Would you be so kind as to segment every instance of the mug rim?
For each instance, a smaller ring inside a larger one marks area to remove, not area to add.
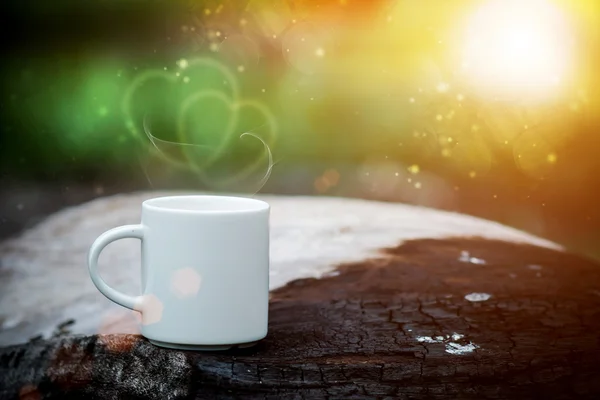
[[[171,213],[194,214],[202,214],[206,215],[215,214],[227,214],[250,213],[264,211],[270,209],[270,205],[265,201],[252,198],[237,196],[203,195],[171,195],[151,198],[142,202],[142,208],[146,210]],[[182,205],[173,205],[174,202],[185,201],[199,202],[203,200],[213,200],[226,201],[232,203],[231,207],[219,208],[186,207]]]

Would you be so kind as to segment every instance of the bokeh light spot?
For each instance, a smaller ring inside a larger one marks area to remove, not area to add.
[[[154,294],[150,293],[151,294],[145,294],[141,296],[141,300],[135,305],[135,310],[140,311],[142,316],[142,324],[145,325],[153,324],[161,321],[164,308],[164,306],[160,299]]]
[[[180,59],[177,63],[178,66],[182,69],[183,69],[187,68],[189,64],[187,60],[185,59]]]
[[[320,176],[315,179],[314,184],[315,189],[319,193],[323,193],[332,187],[337,186],[340,176],[339,172],[334,169],[328,169]]]
[[[202,280],[200,274],[194,269],[189,267],[175,271],[171,280],[171,290],[177,297],[182,298],[193,297],[199,292]]]
[[[408,167],[408,171],[413,174],[418,174],[420,170],[420,167],[418,165],[414,164]]]
[[[449,91],[450,86],[449,84],[444,82],[440,82],[436,87],[436,90],[440,93],[445,93]]]

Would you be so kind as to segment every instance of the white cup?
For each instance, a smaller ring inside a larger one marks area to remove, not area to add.
[[[95,240],[89,251],[88,263],[91,279],[100,292],[114,302],[142,314],[142,334],[157,346],[194,350],[223,350],[234,346],[249,347],[266,336],[268,327],[269,273],[269,205],[261,200],[237,197],[213,196],[173,196],[150,199],[142,202],[142,224],[121,226],[107,231]],[[97,272],[98,257],[105,246],[121,238],[137,238],[141,240],[142,264],[142,296],[131,296],[120,292],[107,285]]]

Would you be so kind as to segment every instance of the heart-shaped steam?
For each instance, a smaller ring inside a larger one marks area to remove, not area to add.
[[[133,80],[125,94],[122,105],[127,127],[136,138],[150,141],[156,154],[176,167],[194,171],[201,180],[214,186],[225,187],[248,176],[268,162],[265,173],[258,183],[260,188],[270,176],[273,164],[269,144],[274,142],[277,132],[276,120],[268,108],[259,102],[240,99],[237,80],[227,67],[214,60],[206,58],[200,58],[186,62],[185,76],[160,70],[147,70]],[[253,138],[260,141],[265,151],[249,161],[238,170],[217,181],[211,180],[206,172],[208,168],[218,163],[232,146],[245,137]],[[160,138],[150,129],[155,127],[151,122],[153,113],[166,113],[169,121],[161,133],[166,133],[167,138]],[[254,118],[251,128],[260,128],[265,139],[246,129],[248,124],[247,120],[252,114]],[[143,93],[154,86],[155,92]],[[219,112],[226,114],[220,119]],[[210,138],[210,130],[215,132]]]

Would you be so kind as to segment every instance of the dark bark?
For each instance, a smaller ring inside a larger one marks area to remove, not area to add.
[[[562,399],[600,398],[600,265],[570,254],[531,246],[479,239],[449,240],[416,240],[386,251],[381,258],[342,266],[328,278],[297,280],[272,293],[269,336],[255,348],[217,353],[180,352],[154,347],[141,337],[130,335],[66,337],[0,349],[0,398],[89,398],[207,399],[220,398],[433,398],[446,399],[527,398]],[[488,301],[472,302],[464,296],[474,292],[492,294]]]

